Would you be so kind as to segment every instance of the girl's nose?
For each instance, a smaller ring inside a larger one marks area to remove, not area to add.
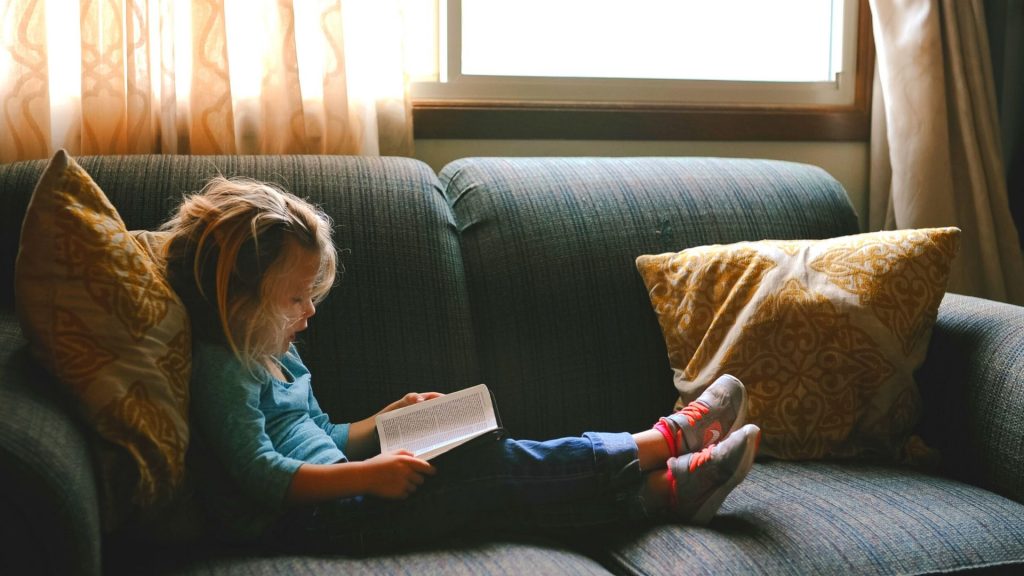
[[[315,315],[316,311],[316,308],[312,300],[307,300],[304,311],[306,319]]]

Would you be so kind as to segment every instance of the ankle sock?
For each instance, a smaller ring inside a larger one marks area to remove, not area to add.
[[[661,433],[665,440],[671,457],[679,456],[679,448],[677,438],[672,427],[665,418],[661,418],[652,428]]]

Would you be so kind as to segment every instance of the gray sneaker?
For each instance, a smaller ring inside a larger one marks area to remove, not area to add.
[[[760,440],[760,430],[756,425],[748,424],[736,431],[722,442],[703,449],[699,452],[669,459],[667,465],[671,481],[670,506],[673,515],[680,521],[697,525],[706,525],[715,515],[727,496],[746,476],[753,464]]]
[[[675,442],[676,456],[699,451],[715,443],[723,440],[740,427],[745,421],[747,402],[747,393],[744,386],[740,380],[730,375],[722,375],[708,387],[704,391],[697,399],[691,402],[681,410],[661,419],[668,428]]]

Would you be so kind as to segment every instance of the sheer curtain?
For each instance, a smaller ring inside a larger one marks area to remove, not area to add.
[[[261,154],[298,153],[412,155],[412,115],[406,75],[403,68],[401,0],[0,0],[0,162],[45,157],[62,147],[75,154],[173,153],[206,154]]]
[[[993,78],[982,0],[870,0],[878,60],[873,116],[869,224],[872,229],[956,225],[962,229],[961,251],[950,280],[949,290],[1024,305],[1024,261],[1009,206],[1004,166],[1002,158]]]

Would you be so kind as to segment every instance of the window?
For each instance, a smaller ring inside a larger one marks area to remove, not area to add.
[[[430,47],[413,51],[420,56],[413,88],[417,137],[496,138],[530,138],[864,140],[867,136],[867,73],[873,65],[865,0],[789,0],[782,2],[744,0],[437,0],[436,12],[418,17],[435,25]]]
[[[766,81],[830,81],[841,69],[843,0],[794,0],[772,3],[756,0],[720,0],[701,2],[670,0],[633,0],[626,5],[620,0],[524,0],[497,2],[485,0],[461,0],[456,21],[461,39],[461,73],[468,75]]]

